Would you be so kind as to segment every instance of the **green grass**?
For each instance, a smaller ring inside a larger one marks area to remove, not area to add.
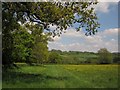
[[[63,58],[61,61],[62,63],[67,64],[82,64],[86,62],[84,61],[89,61],[93,64],[97,63],[98,57],[98,55],[97,54],[87,53],[77,53],[79,54],[73,53],[68,53],[70,52],[59,55]]]
[[[117,88],[118,84],[117,79],[118,81],[118,66],[116,65],[53,65],[35,66],[28,66],[24,65],[19,69],[14,70],[6,71],[8,72],[3,71],[3,84],[2,82],[3,88]]]

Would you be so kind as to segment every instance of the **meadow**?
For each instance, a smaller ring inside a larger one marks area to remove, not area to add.
[[[23,65],[19,65],[20,68],[19,69],[15,69],[6,71],[3,71],[3,78],[2,87],[5,88],[117,88],[118,86],[118,65],[114,65],[110,64],[106,65],[54,65],[54,64],[52,65],[48,64],[50,65],[33,66]]]
[[[98,55],[94,53],[86,52],[77,52],[74,51],[70,52],[66,52],[58,53],[63,59],[59,62],[62,62],[62,64],[89,64],[87,63],[92,64],[96,64],[98,60]]]

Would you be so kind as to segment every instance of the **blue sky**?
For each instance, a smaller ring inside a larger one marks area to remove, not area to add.
[[[96,52],[101,48],[106,48],[110,51],[113,52],[117,52],[118,50],[118,3],[116,2],[101,2],[95,6],[92,6],[95,8],[95,12],[96,12],[99,19],[98,21],[101,25],[99,31],[98,29],[98,33],[96,33],[96,35],[89,36],[85,36],[85,34],[82,30],[79,32],[75,32],[75,29],[71,27],[66,30],[68,31],[60,36],[62,37],[56,37],[54,38],[54,42],[49,42],[48,46],[49,48],[49,50],[54,49],[65,51],[83,51]],[[52,27],[50,28],[54,28],[56,27]]]

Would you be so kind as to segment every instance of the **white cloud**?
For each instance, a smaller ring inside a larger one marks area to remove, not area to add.
[[[118,34],[118,28],[112,28],[114,29],[109,29],[104,31],[104,34],[114,35],[115,33],[115,35]]]
[[[118,1],[119,0],[112,1],[114,0],[107,1],[109,0],[99,0],[99,3],[95,5],[91,6],[92,7],[96,8],[95,9],[95,11],[104,13],[108,13],[110,10],[110,5],[117,5]]]
[[[59,40],[53,41],[55,42],[50,42],[49,45],[49,49],[57,49],[65,51],[70,51],[68,50],[75,51],[91,51],[96,52],[101,48],[106,48],[110,51],[113,52],[118,51],[118,37],[117,39],[118,35],[117,33],[118,29],[117,28],[109,29],[105,30],[100,32],[95,35],[91,36],[85,36],[83,31],[77,32],[75,32],[75,30],[71,28],[71,31],[70,29],[66,32],[68,33],[64,33]],[[68,39],[69,43],[66,42]],[[67,39],[65,42],[64,39]],[[75,40],[74,41],[74,42],[71,41]]]
[[[76,37],[81,37],[85,34],[82,32],[82,28],[78,33],[75,29],[71,28],[68,28],[66,32],[67,33],[63,33],[64,36],[69,36],[73,37],[71,36]]]
[[[88,36],[83,38],[85,38],[87,42],[92,43],[96,43],[100,42],[98,43],[102,42],[102,37],[98,35],[94,36]]]
[[[54,39],[51,35],[51,37],[54,41],[58,41],[61,40],[61,36],[68,37],[83,37],[85,35],[82,31],[82,30],[78,32],[74,29],[72,28],[68,28],[65,33],[64,33],[59,37],[60,36],[55,36]]]
[[[103,3],[98,3],[95,7],[95,11],[97,11],[105,13],[109,12],[109,8],[108,10],[110,3],[106,2],[101,2]]]
[[[119,2],[119,0],[98,0],[98,2]]]

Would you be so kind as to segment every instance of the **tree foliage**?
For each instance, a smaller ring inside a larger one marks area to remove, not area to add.
[[[98,3],[96,2],[67,2],[63,3],[59,2],[4,2],[6,3],[2,3],[3,7],[3,12],[8,18],[9,21],[4,20],[5,23],[10,21],[11,20],[15,21],[15,25],[18,20],[22,22],[23,23],[27,21],[25,20],[28,20],[32,22],[36,22],[40,24],[45,29],[49,31],[49,25],[55,25],[57,26],[56,30],[52,31],[52,32],[54,35],[59,34],[61,34],[63,29],[66,29],[71,26],[75,23],[79,23],[79,27],[77,27],[77,31],[78,30],[82,27],[86,27],[87,33],[87,34],[91,34],[96,32],[99,25],[97,21],[97,17],[94,11],[94,8],[90,7],[91,5],[96,4]],[[10,17],[8,17],[8,11],[10,15],[12,19],[9,19]],[[76,13],[77,17],[76,19],[75,15]],[[13,23],[13,27],[15,27],[14,25]]]
[[[32,62],[36,63],[37,64],[42,64],[47,62],[48,60],[48,50],[47,45],[46,45],[43,43],[40,42],[36,44],[33,49],[32,54]]]
[[[34,44],[34,38],[25,28],[21,26],[19,29],[20,30],[17,30],[12,33],[13,37],[13,47],[14,47],[12,52],[12,56],[13,58],[16,62],[23,61],[28,63],[30,60],[32,49],[32,48]]]
[[[120,53],[113,53],[114,57],[113,58],[113,62],[116,63],[120,63]]]
[[[61,59],[63,58],[59,55],[59,53],[52,51],[50,52],[49,53],[49,63],[55,63],[53,64],[57,63],[61,63]]]
[[[47,44],[48,38],[49,35],[45,34],[43,34],[43,30],[41,26],[40,28],[36,23],[36,25],[31,25],[30,28],[32,26],[32,29],[29,30],[33,31],[31,33],[34,38],[34,40],[35,44],[33,45],[32,52],[32,62],[39,64],[40,64],[44,63],[48,61],[48,47],[47,46],[48,42]]]
[[[98,61],[99,59],[98,63],[103,64],[107,64],[112,63],[112,54],[105,48],[100,48],[102,49],[98,50],[99,57]]]

